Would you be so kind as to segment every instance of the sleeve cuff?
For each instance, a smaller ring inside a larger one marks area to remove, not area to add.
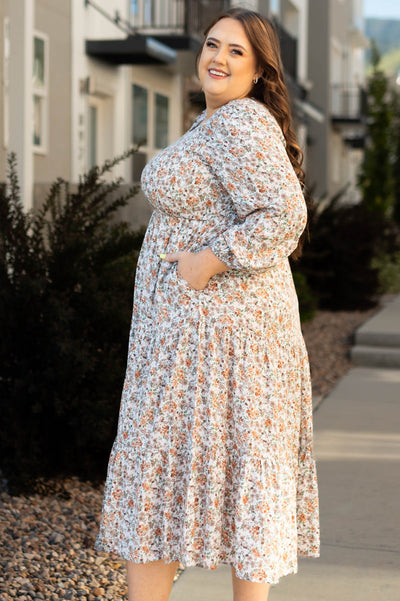
[[[209,246],[217,258],[227,265],[230,269],[242,269],[241,264],[237,260],[234,254],[226,242],[223,236],[221,236],[209,244]]]

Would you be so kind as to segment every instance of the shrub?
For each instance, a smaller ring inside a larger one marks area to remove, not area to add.
[[[393,164],[392,168],[393,174],[393,189],[394,195],[393,214],[393,218],[400,227],[400,92],[393,92],[393,106],[394,120],[392,140],[393,146]]]
[[[313,294],[305,276],[301,273],[294,270],[293,273],[293,277],[297,293],[299,303],[300,317],[302,322],[310,320],[314,315],[318,305],[317,300]]]
[[[378,216],[383,215],[388,215],[392,209],[394,198],[393,166],[391,157],[393,144],[392,139],[394,133],[393,124],[393,104],[389,99],[389,83],[385,74],[379,67],[381,57],[375,44],[372,43],[372,55],[373,71],[372,76],[368,79],[367,92],[368,102],[366,123],[367,127],[366,136],[366,145],[358,181],[362,193],[363,203],[368,210]]]
[[[115,430],[126,358],[135,266],[144,231],[133,233],[125,223],[112,221],[118,208],[126,204],[137,191],[132,187],[124,194],[120,191],[121,178],[105,183],[103,175],[136,150],[131,150],[100,168],[94,167],[82,179],[74,193],[67,182],[59,179],[54,183],[43,207],[36,213],[24,213],[17,180],[15,154],[9,157],[9,192],[0,191],[0,340],[0,394],[1,404],[0,445],[1,467],[13,487],[20,487],[28,477],[72,474],[94,478],[103,476]]]
[[[389,254],[381,254],[375,257],[372,261],[372,267],[378,271],[379,291],[381,294],[394,293],[400,293],[400,250],[391,255]]]
[[[339,204],[339,194],[321,211],[315,213],[311,222],[311,242],[305,246],[303,256],[296,269],[305,275],[312,292],[318,298],[318,305],[322,308],[334,310],[346,310],[365,309],[376,305],[379,293],[379,273],[372,260],[379,253],[394,252],[398,244],[398,233],[394,225],[384,215],[370,211],[363,204],[351,205]]]

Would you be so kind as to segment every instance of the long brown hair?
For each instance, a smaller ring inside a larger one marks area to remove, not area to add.
[[[290,100],[285,81],[283,66],[281,56],[279,39],[275,28],[271,21],[257,12],[238,7],[227,10],[219,14],[204,31],[205,38],[196,56],[196,65],[197,67],[202,52],[207,34],[218,21],[224,18],[231,18],[240,22],[255,53],[258,65],[262,70],[262,75],[254,85],[249,95],[266,105],[280,126],[286,141],[286,151],[300,183],[306,202],[309,214],[312,205],[310,195],[305,183],[305,175],[302,165],[304,158],[304,154],[297,142],[292,123]],[[290,257],[295,260],[300,257],[305,238],[308,234],[308,220],[306,227],[301,236],[297,247]]]

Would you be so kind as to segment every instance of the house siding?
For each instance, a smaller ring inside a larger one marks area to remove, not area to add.
[[[48,36],[49,44],[49,78],[48,101],[48,145],[46,154],[34,154],[34,177],[35,183],[49,182],[61,177],[68,179],[71,177],[71,40],[71,16],[70,3],[63,0],[54,0],[50,3],[40,0],[36,0],[35,9],[34,29]]]

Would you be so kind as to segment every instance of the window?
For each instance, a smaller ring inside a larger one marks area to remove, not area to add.
[[[148,126],[148,90],[136,84],[133,87],[133,144],[147,144],[147,140],[148,136],[147,132]]]
[[[154,144],[155,148],[160,149],[165,148],[168,144],[169,99],[165,96],[157,93],[155,95],[155,129],[154,127],[155,139]]]
[[[341,169],[340,170],[341,164],[341,151],[342,145],[339,137],[336,135],[332,137],[332,162],[331,160],[332,169],[331,173],[332,181],[337,184],[341,181],[340,173]]]
[[[148,160],[160,150],[169,144],[169,117],[170,105],[169,98],[165,95],[151,91],[135,83],[132,87],[132,141],[134,145],[140,144],[140,148],[139,152],[135,153],[132,158],[132,178],[134,182],[140,181],[141,173]]]
[[[47,107],[48,85],[48,39],[41,34],[35,34],[33,42],[33,70],[32,79],[33,97],[33,145],[35,150],[40,151],[46,151],[47,141]]]
[[[132,99],[133,103],[133,116],[132,121],[133,125],[132,140],[134,145],[138,144],[142,147],[148,147],[148,93],[147,89],[138,85],[134,84],[132,90],[133,95]],[[140,181],[141,173],[147,161],[147,153],[141,149],[132,156],[132,178],[134,182]]]
[[[44,147],[43,131],[44,127],[43,126],[43,100],[40,96],[34,95],[33,100],[34,104],[33,109],[34,118],[33,116],[33,143],[35,147]]]

